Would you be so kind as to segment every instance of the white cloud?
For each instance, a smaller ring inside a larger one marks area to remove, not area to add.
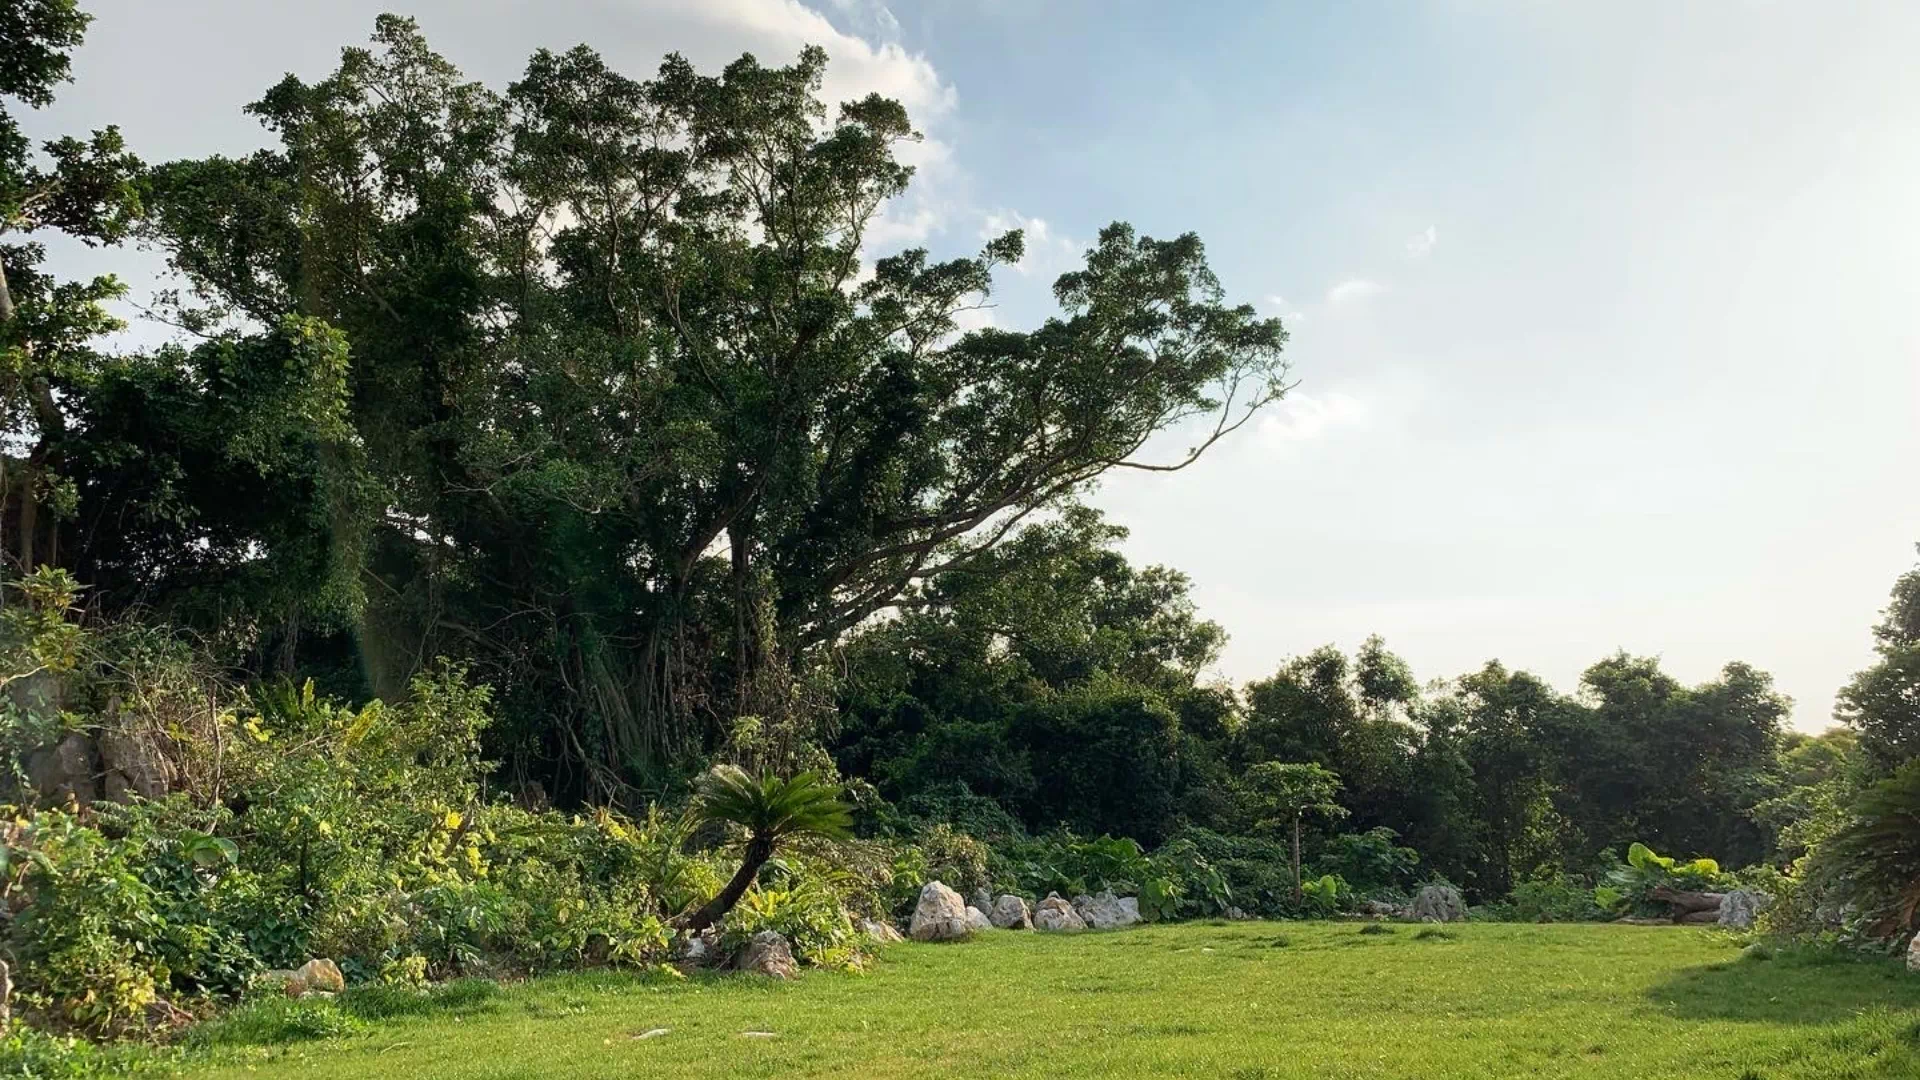
[[[995,238],[1015,228],[1024,232],[1025,252],[1023,258],[1013,269],[1024,275],[1039,275],[1048,280],[1080,265],[1089,246],[1057,232],[1042,218],[1027,216],[1016,211],[1002,210],[985,214],[978,234],[982,240]]]
[[[1272,294],[1266,298],[1266,306],[1284,321],[1303,321],[1306,317],[1305,313],[1280,294]]]
[[[1405,245],[1406,254],[1409,259],[1419,259],[1428,256],[1434,249],[1437,244],[1437,228],[1433,225],[1429,225],[1423,232],[1416,235],[1408,240]]]
[[[841,103],[876,93],[900,101],[924,138],[919,143],[902,143],[896,148],[899,159],[917,170],[907,194],[883,208],[865,240],[869,259],[923,242],[957,216],[955,193],[962,187],[951,144],[943,137],[945,124],[957,107],[957,95],[924,54],[909,51],[897,41],[901,26],[888,8],[875,0],[825,0],[851,31],[840,30],[821,9],[792,0],[659,0],[661,8],[710,32],[693,39],[711,47],[689,55],[704,65],[727,62],[743,52],[752,52],[768,64],[789,62],[807,44],[822,46],[830,58],[820,93],[830,112]]]
[[[1385,291],[1385,286],[1370,280],[1356,277],[1342,280],[1331,287],[1326,294],[1326,305],[1336,308],[1351,306],[1365,301]]]
[[[1363,400],[1337,391],[1318,396],[1293,391],[1268,410],[1259,421],[1259,435],[1264,444],[1275,447],[1315,440],[1339,429],[1366,426],[1372,411]]]
[[[858,33],[888,41],[898,40],[901,30],[900,23],[887,6],[875,0],[831,0],[832,7],[854,25]]]

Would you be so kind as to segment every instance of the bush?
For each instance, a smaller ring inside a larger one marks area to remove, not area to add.
[[[1321,853],[1312,860],[1315,868],[1342,877],[1357,892],[1363,894],[1407,889],[1417,881],[1420,857],[1413,849],[1395,844],[1399,834],[1387,827],[1377,827],[1362,833],[1346,833],[1335,836]]]
[[[1636,842],[1629,847],[1626,864],[1618,867],[1609,874],[1609,882],[1617,890],[1622,903],[1637,915],[1664,915],[1671,910],[1669,905],[1654,898],[1655,889],[1666,888],[1678,891],[1714,891],[1725,887],[1729,881],[1712,858],[1699,858],[1683,864],[1671,857],[1658,855],[1644,844]]]
[[[1526,922],[1568,922],[1605,920],[1612,917],[1610,905],[1605,903],[1606,894],[1596,896],[1596,890],[1583,879],[1567,874],[1550,872],[1516,884],[1504,902],[1487,906],[1486,916],[1501,921]]]

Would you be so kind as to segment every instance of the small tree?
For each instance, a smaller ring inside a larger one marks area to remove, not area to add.
[[[1248,782],[1270,824],[1291,824],[1291,857],[1295,902],[1303,899],[1301,881],[1301,836],[1304,817],[1310,811],[1332,820],[1347,816],[1347,810],[1334,801],[1341,787],[1341,781],[1337,774],[1315,763],[1264,762],[1253,767],[1248,774]]]
[[[719,894],[683,921],[684,929],[695,932],[705,929],[726,915],[738,902],[782,841],[801,835],[814,835],[837,839],[848,836],[852,816],[839,785],[824,780],[818,773],[806,772],[784,780],[770,774],[755,778],[736,766],[719,765],[706,775],[694,809],[700,820],[726,822],[742,827],[748,834],[740,868]]]

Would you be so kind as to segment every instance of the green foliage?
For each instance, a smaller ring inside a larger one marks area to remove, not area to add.
[[[142,1046],[101,1046],[74,1036],[59,1036],[22,1024],[14,1024],[0,1034],[0,1076],[25,1080],[97,1080],[102,1077],[162,1073],[168,1063]]]
[[[1920,566],[1902,575],[1895,583],[1889,604],[1874,632],[1877,663],[1856,674],[1838,695],[1835,716],[1859,733],[1861,747],[1873,771],[1883,777],[1908,761],[1920,756]]]
[[[819,967],[837,969],[857,968],[859,957],[859,939],[854,930],[839,890],[832,885],[833,873],[825,866],[812,866],[786,874],[778,886],[759,886],[749,889],[728,915],[721,948],[731,951],[740,948],[757,932],[771,929],[786,938],[797,960]]]
[[[1397,833],[1383,826],[1360,833],[1343,833],[1333,838],[1314,858],[1315,867],[1335,874],[1351,884],[1354,891],[1365,894],[1389,890],[1403,890],[1416,883],[1420,861],[1419,852],[1396,843]]]
[[[1667,904],[1654,898],[1654,890],[1664,888],[1680,891],[1718,891],[1729,882],[1715,859],[1702,857],[1683,863],[1672,857],[1660,855],[1643,843],[1635,842],[1628,847],[1626,862],[1609,872],[1608,881],[1624,898],[1625,903],[1637,914],[1648,915],[1664,914],[1671,910]]]
[[[1482,909],[1487,917],[1503,921],[1535,923],[1601,921],[1615,917],[1615,909],[1626,904],[1627,894],[1617,886],[1605,885],[1595,887],[1581,877],[1548,870],[1516,884],[1508,897],[1502,902],[1488,905]]]
[[[1867,788],[1852,807],[1852,821],[1818,849],[1811,875],[1825,886],[1826,902],[1849,912],[1851,925],[1875,940],[1898,941],[1920,929],[1920,759],[1901,766],[1889,777]]]
[[[1041,837],[1015,842],[1000,849],[999,874],[1010,880],[1015,890],[1024,895],[1041,896],[1054,891],[1066,897],[1108,889],[1132,890],[1156,876],[1156,867],[1138,843],[1129,837],[1104,836],[1086,841],[1064,830]]]
[[[1352,892],[1345,881],[1333,874],[1325,874],[1317,878],[1302,881],[1299,888],[1303,914],[1309,918],[1327,918],[1343,910],[1352,898]]]
[[[711,770],[703,780],[695,810],[706,820],[737,825],[753,837],[780,838],[809,834],[841,839],[850,835],[851,811],[841,798],[842,788],[811,772],[784,779],[769,774],[754,778],[736,766],[720,765]]]

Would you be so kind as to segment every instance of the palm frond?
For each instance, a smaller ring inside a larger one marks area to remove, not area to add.
[[[696,810],[705,819],[735,823],[756,836],[774,840],[806,833],[840,840],[850,835],[851,810],[842,797],[842,788],[809,771],[785,780],[768,774],[757,778],[732,765],[720,765],[711,770],[703,780]]]

